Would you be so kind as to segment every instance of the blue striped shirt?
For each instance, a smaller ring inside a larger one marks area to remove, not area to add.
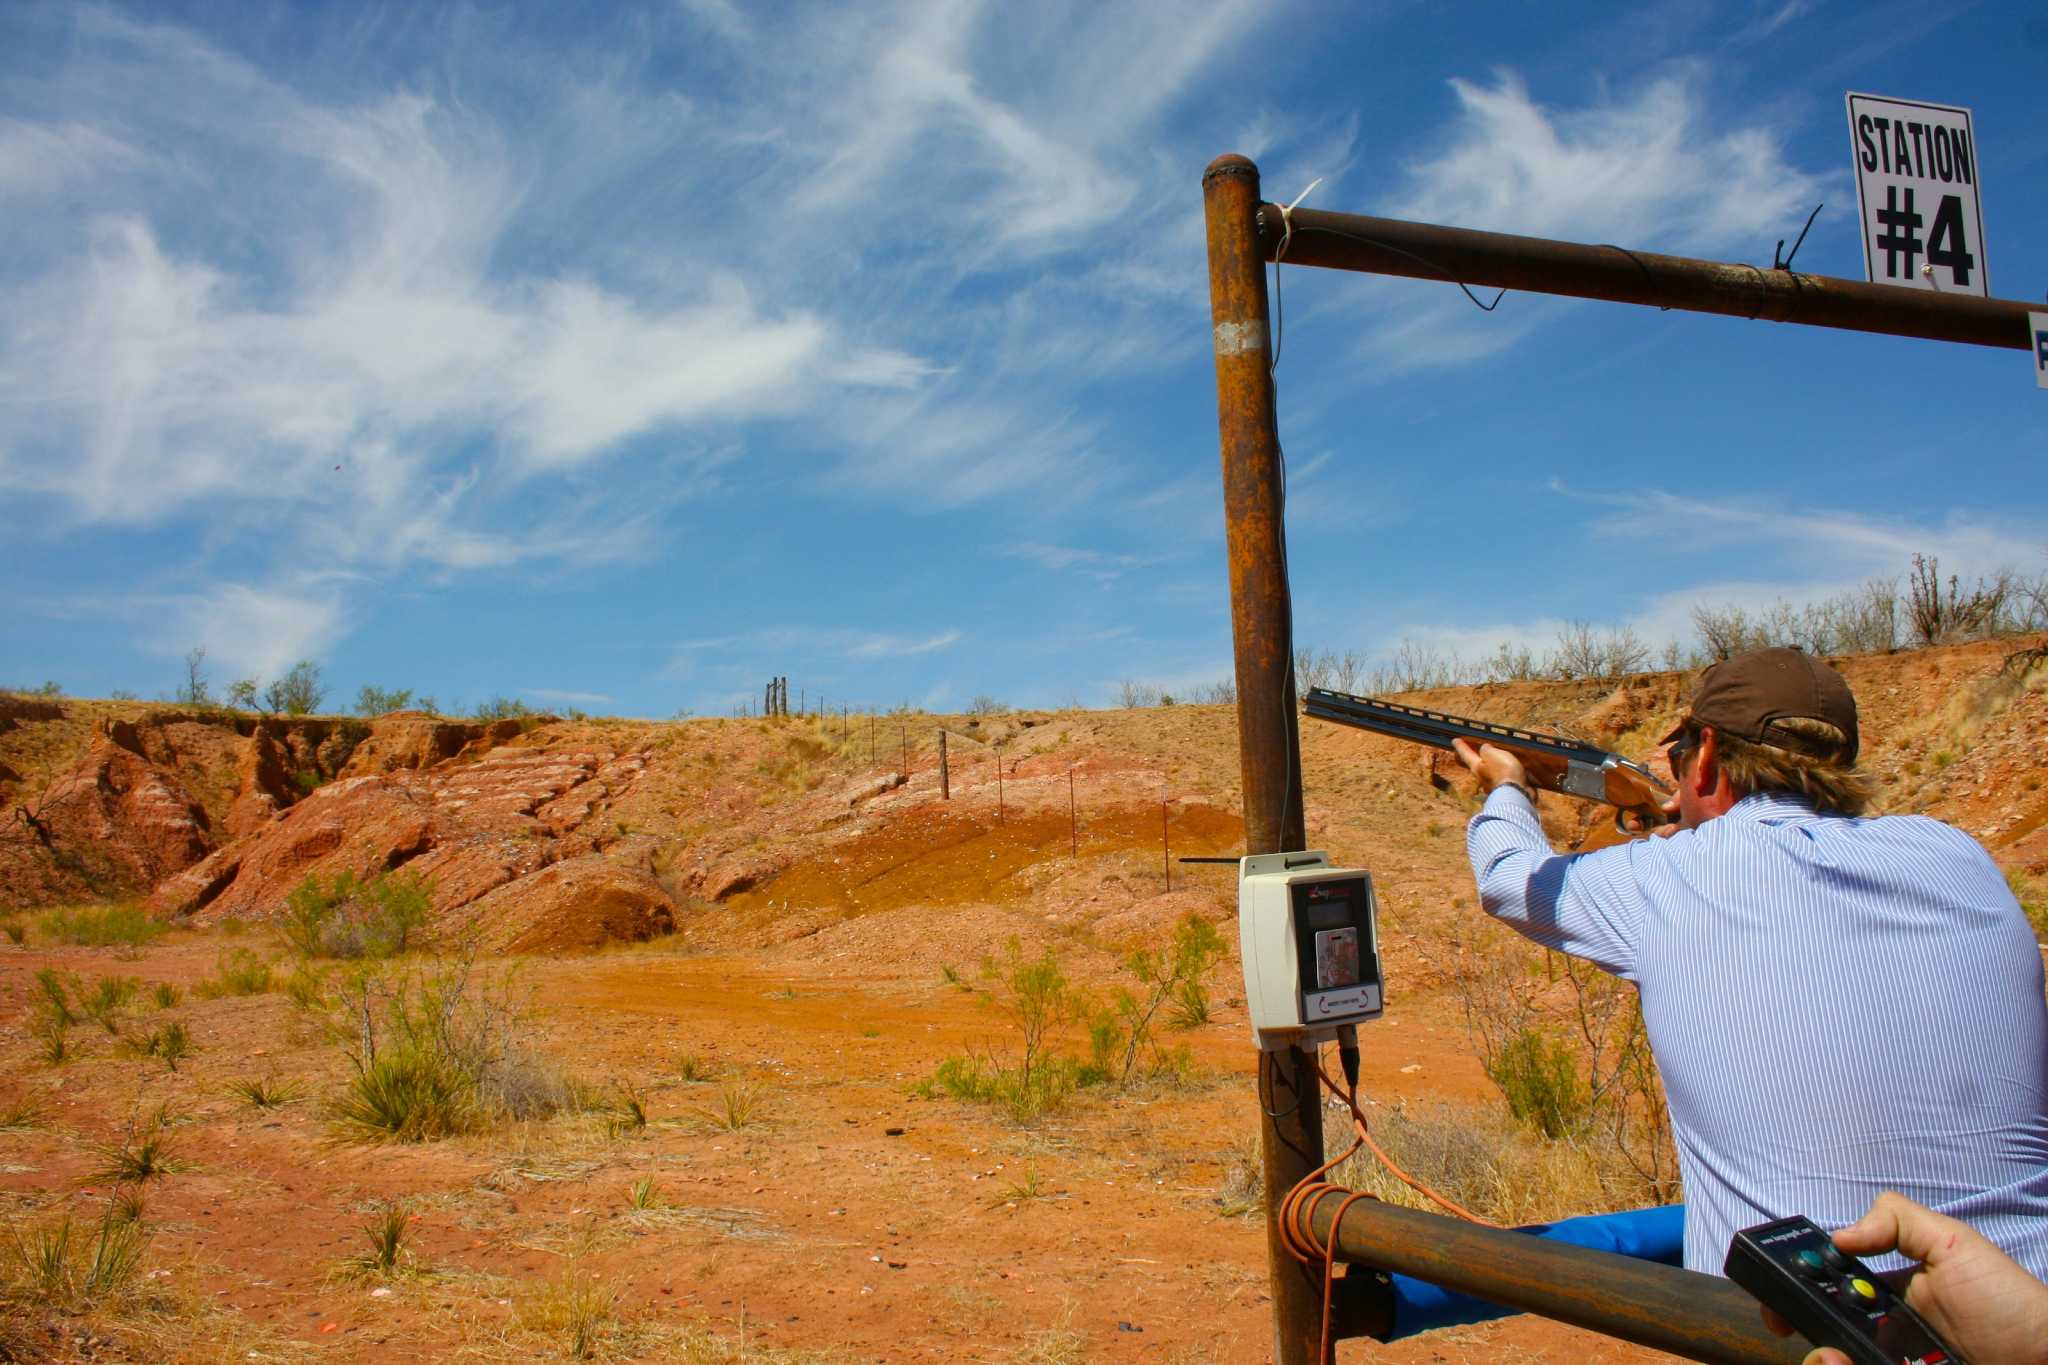
[[[1685,1265],[1718,1274],[1735,1230],[1798,1212],[1831,1229],[1856,1220],[1885,1188],[1972,1224],[2037,1276],[2048,1278],[2048,1016],[2040,951],[1999,869],[1973,838],[1928,817],[1829,817],[1785,793],[1754,794],[1696,829],[1583,854],[1554,854],[1525,795],[1498,787],[1469,826],[1467,844],[1485,910],[1534,941],[1587,960],[1636,984],[1667,1094],[1687,1202]],[[1869,1258],[1882,1269],[1903,1263],[1892,1256]]]

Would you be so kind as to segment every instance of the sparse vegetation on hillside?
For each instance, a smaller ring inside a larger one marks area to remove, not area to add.
[[[150,917],[138,905],[123,902],[96,906],[62,907],[44,912],[36,923],[35,936],[44,943],[97,947],[120,946],[141,948],[164,934],[169,926]]]
[[[345,870],[327,879],[312,874],[289,894],[281,931],[292,947],[307,957],[350,959],[390,957],[404,952],[426,920],[431,906],[431,884],[404,872],[378,873],[362,879]]]

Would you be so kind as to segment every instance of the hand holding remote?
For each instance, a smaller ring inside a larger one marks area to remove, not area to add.
[[[1894,1250],[1920,1263],[1902,1279],[1887,1276],[1906,1303],[1976,1365],[2048,1365],[2048,1288],[1968,1225],[1928,1209],[1897,1194],[1886,1191],[1860,1220],[1832,1234],[1835,1245],[1853,1256],[1875,1255]],[[1848,1356],[1824,1347],[1809,1354],[1804,1365],[1848,1365]],[[1789,1326],[1766,1310],[1766,1321],[1773,1330],[1789,1335]]]

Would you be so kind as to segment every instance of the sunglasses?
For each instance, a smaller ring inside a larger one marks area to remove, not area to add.
[[[1692,751],[1696,749],[1698,744],[1697,737],[1688,735],[1673,742],[1667,750],[1667,759],[1674,779],[1681,775],[1684,763]]]

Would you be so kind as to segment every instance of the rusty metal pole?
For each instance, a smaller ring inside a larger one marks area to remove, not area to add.
[[[938,732],[938,762],[942,800],[950,801],[949,769],[946,732],[942,727]]]
[[[1754,1298],[1725,1279],[1493,1228],[1371,1200],[1351,1204],[1338,1227],[1330,1226],[1342,1199],[1326,1195],[1310,1212],[1310,1226],[1320,1240],[1336,1239],[1339,1259],[1417,1277],[1433,1284],[1712,1365],[1796,1365],[1810,1349],[1801,1339],[1776,1337],[1763,1326]]]
[[[1284,567],[1283,485],[1271,370],[1268,300],[1257,218],[1260,200],[1258,171],[1250,159],[1232,154],[1212,161],[1203,178],[1235,657],[1246,853],[1300,850],[1305,842],[1298,764],[1298,723],[1291,665],[1291,607]],[[1322,1163],[1321,1093],[1312,1058],[1298,1047],[1260,1054],[1259,1085],[1269,1271],[1274,1314],[1273,1365],[1314,1365],[1319,1348],[1322,1297],[1320,1276],[1293,1259],[1281,1240],[1277,1209],[1289,1190]]]

